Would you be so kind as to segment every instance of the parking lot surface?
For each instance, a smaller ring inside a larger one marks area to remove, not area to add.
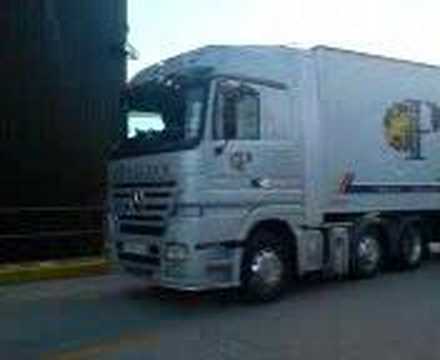
[[[349,360],[372,359],[419,359],[440,360],[440,260],[428,262],[419,271],[400,273],[386,273],[375,279],[363,281],[310,281],[299,284],[278,302],[256,305],[243,303],[231,292],[195,294],[179,293],[151,288],[147,283],[126,275],[116,274],[91,278],[37,283],[0,288],[0,359],[262,359],[345,359]]]

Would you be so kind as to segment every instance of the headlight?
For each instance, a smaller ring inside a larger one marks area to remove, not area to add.
[[[166,247],[165,254],[165,258],[166,260],[175,261],[182,261],[187,259],[189,254],[189,252],[188,247],[184,244],[168,244]]]

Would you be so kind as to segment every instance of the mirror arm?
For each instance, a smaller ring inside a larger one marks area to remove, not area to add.
[[[216,156],[221,156],[219,155],[223,154],[229,142],[227,139],[225,139],[222,144],[219,145],[214,148],[214,152]]]

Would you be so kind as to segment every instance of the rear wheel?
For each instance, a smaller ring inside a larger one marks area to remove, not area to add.
[[[401,267],[403,269],[414,269],[420,266],[424,253],[424,245],[423,236],[420,227],[417,223],[413,222],[409,222],[404,225],[399,238],[400,254],[399,258]]]
[[[355,236],[354,257],[354,276],[360,278],[367,278],[375,276],[379,272],[382,261],[383,255],[380,233],[375,226],[361,226],[358,230]]]
[[[280,296],[285,289],[290,276],[290,272],[291,263],[286,244],[288,240],[283,236],[279,236],[272,232],[263,229],[257,231],[249,240],[244,252],[242,264],[242,289],[246,298],[259,301],[270,301]]]

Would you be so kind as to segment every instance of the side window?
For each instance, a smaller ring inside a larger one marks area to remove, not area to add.
[[[297,105],[298,98],[284,89],[276,89],[272,87],[265,87],[260,89],[262,99],[264,99],[261,106],[261,118],[263,119],[261,125],[261,139],[268,141],[284,141],[296,139],[299,134],[296,131],[298,127],[297,121],[298,117],[296,112],[299,108]]]
[[[238,85],[235,83],[225,81],[219,84],[216,97],[214,123],[214,139],[224,139],[228,140],[232,139],[243,140],[258,140],[260,137],[260,97],[258,92],[250,86],[244,85]]]

